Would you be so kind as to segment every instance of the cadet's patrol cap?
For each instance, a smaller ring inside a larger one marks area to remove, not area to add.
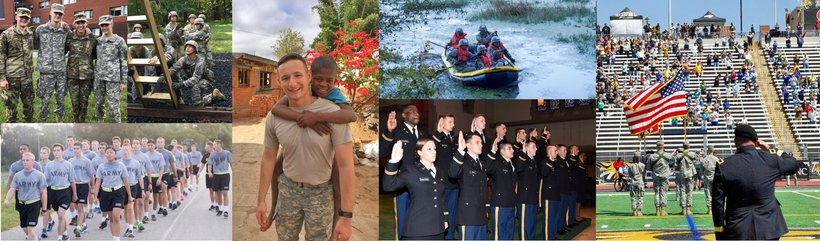
[[[677,150],[678,152],[682,152],[685,150],[682,148],[678,148]]]
[[[741,124],[739,125],[738,125],[734,132],[736,138],[742,138],[751,140],[756,141],[758,140],[758,136],[754,128],[749,125]]]
[[[689,142],[688,141],[684,141],[682,145],[684,146],[688,146],[689,144]]]
[[[129,39],[140,39],[144,38],[144,35],[140,32],[133,32],[129,35]]]
[[[197,42],[193,40],[190,40],[185,43],[186,46],[189,45],[193,46],[195,49],[198,49],[198,44]]]
[[[712,145],[710,145],[707,147],[708,151],[714,151],[715,149],[716,148]]]
[[[195,18],[196,18],[196,15],[194,14],[190,14],[188,17],[188,19]]]
[[[60,4],[52,4],[51,7],[52,11],[56,13],[60,13],[63,14],[64,12],[64,6]]]
[[[109,15],[104,15],[99,18],[99,25],[104,25],[111,24],[113,20],[113,16]]]
[[[205,15],[204,14],[200,14],[196,17],[203,19],[204,20],[205,19]]]
[[[83,22],[87,22],[87,19],[85,14],[83,13],[78,13],[74,15],[74,23]]]
[[[194,23],[197,24],[203,25],[204,24],[204,20],[201,18],[196,18]]]
[[[16,9],[16,14],[17,16],[31,18],[31,12],[29,9],[22,7]]]
[[[175,11],[170,11],[168,15],[169,18],[173,16],[178,16],[178,13]]]
[[[163,44],[167,42],[166,37],[165,38],[164,34],[160,33],[159,36],[160,40]]]
[[[634,156],[639,156],[642,154],[638,151],[636,151],[635,153],[634,151]]]
[[[142,28],[141,24],[135,24],[133,27],[133,29],[140,28],[141,29]]]
[[[500,38],[496,36],[495,36],[491,38],[491,42],[494,43],[498,43],[500,42]]]
[[[462,28],[457,28],[455,32],[459,34],[462,33],[463,33],[463,32]]]
[[[655,144],[658,146],[663,146],[664,144],[664,142],[663,141],[659,141]]]

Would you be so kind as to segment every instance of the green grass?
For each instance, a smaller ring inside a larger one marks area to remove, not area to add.
[[[14,201],[12,200],[9,206],[0,208],[0,224],[0,231],[5,231],[15,227],[19,227],[19,216],[15,209],[14,205]],[[5,200],[5,195],[8,191],[6,185],[7,175],[3,175],[2,189],[2,193],[0,193],[0,203]]]
[[[232,53],[232,22],[228,21],[215,21],[209,23],[211,30],[211,35],[210,44],[214,53]]]
[[[631,216],[630,195],[626,192],[597,192],[596,199],[597,232],[610,231],[644,229],[689,229],[684,217],[676,214],[681,211],[676,198],[676,190],[670,190],[668,194],[667,211],[670,215],[661,217],[654,216],[654,192],[650,189],[645,190],[643,212],[645,216],[639,217]],[[814,189],[788,189],[780,188],[776,194],[777,198],[781,204],[781,208],[784,214],[786,222],[789,228],[812,228],[820,230],[815,220],[820,220],[820,190]],[[698,230],[712,230],[713,225],[712,216],[706,214],[705,196],[702,191],[694,191],[693,196],[693,219]],[[816,198],[814,198],[790,192],[796,191]],[[650,227],[644,228],[647,223]],[[607,224],[607,228],[601,228]]]
[[[573,18],[578,19],[593,18],[594,14],[594,9],[585,6],[574,4],[565,4],[557,3],[545,5],[536,5],[535,3],[520,1],[498,0],[493,0],[491,4],[492,8],[486,8],[476,13],[468,19],[470,20],[489,19],[519,23],[531,24],[535,23],[554,22],[559,22]]]
[[[458,9],[463,7],[468,4],[466,0],[411,0],[405,2],[403,6],[404,10],[412,12],[416,12],[436,10],[454,9]]]
[[[71,100],[69,91],[67,89],[64,101],[63,116],[62,118],[63,122],[73,122],[73,104]],[[95,97],[93,89],[88,101],[88,106],[86,122],[92,123],[97,122],[96,111]],[[127,122],[127,87],[121,92],[120,106],[121,122]],[[41,99],[35,95],[33,108],[34,110],[34,122],[39,124],[39,110]],[[55,102],[53,96],[50,101],[49,119],[45,122],[52,123],[56,122],[56,117],[53,111],[55,107]],[[8,119],[8,107],[6,106],[4,101],[2,101],[0,112],[0,119],[5,123]],[[18,122],[24,122],[22,100],[18,100]],[[33,86],[36,92],[39,73],[35,70],[33,77]],[[37,58],[34,58],[34,64],[36,70],[37,63]]]
[[[557,40],[562,43],[573,44],[580,53],[588,54],[592,54],[594,51],[594,46],[593,42],[595,41],[595,36],[592,34],[573,34],[569,35],[559,34]]]

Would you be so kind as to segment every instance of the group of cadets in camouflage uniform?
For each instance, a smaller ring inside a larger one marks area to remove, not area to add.
[[[170,66],[170,75],[173,80],[172,88],[180,94],[182,103],[187,105],[200,106],[206,105],[215,99],[223,99],[226,97],[221,92],[213,86],[215,79],[211,67],[213,67],[213,59],[209,45],[210,35],[210,27],[204,22],[205,14],[197,16],[193,14],[189,15],[188,24],[183,27],[177,23],[178,14],[175,10],[168,13],[169,22],[165,27],[165,35],[160,34],[160,38],[165,49],[164,55]],[[164,77],[159,70],[147,66],[137,68],[137,74],[142,75],[153,76],[160,75],[160,84],[151,87],[154,91],[167,90]],[[152,58],[151,62],[156,62],[158,54],[156,50],[149,53],[148,49],[141,46],[133,46],[129,50],[134,58]],[[130,38],[142,38],[144,37],[137,29],[135,24],[134,32],[130,34]],[[132,96],[136,98],[136,88],[132,88]],[[177,53],[176,49],[181,49],[181,53]]]
[[[653,188],[655,192],[655,202],[656,210],[655,215],[660,216],[667,215],[667,194],[669,187],[669,179],[674,169],[678,202],[681,207],[681,215],[692,215],[692,192],[694,188],[694,178],[700,170],[703,175],[703,188],[706,194],[707,213],[711,215],[711,186],[717,164],[722,161],[714,155],[715,151],[713,146],[708,146],[706,154],[690,151],[688,142],[684,142],[682,147],[672,153],[665,152],[664,143],[660,140],[657,144],[657,152],[651,153],[646,157],[642,157],[640,152],[636,152],[633,161],[622,171],[627,175],[630,182],[630,195],[632,199],[633,216],[642,216],[643,198],[645,185],[644,181],[646,171],[653,171]],[[696,163],[700,163],[703,168],[697,169],[695,168]]]
[[[101,123],[107,114],[109,122],[120,122],[119,93],[123,89],[126,75],[125,42],[121,37],[113,34],[113,18],[110,14],[99,18],[102,36],[96,38],[87,27],[87,18],[82,12],[75,15],[73,32],[68,24],[62,22],[64,6],[59,4],[52,4],[50,22],[37,27],[33,32],[28,28],[32,12],[26,8],[16,8],[16,24],[0,34],[0,86],[7,91],[6,107],[8,108],[8,122],[18,122],[17,104],[22,101],[24,122],[34,121],[34,100],[35,94],[40,100],[39,113],[40,121],[45,122],[49,118],[50,98],[55,96],[55,107],[54,112],[57,122],[61,122],[64,109],[63,101],[68,89],[73,105],[73,122],[85,122],[89,97],[93,88],[96,98],[97,118]],[[39,74],[36,91],[33,85],[33,68],[32,49],[39,44],[37,70]],[[108,112],[103,111],[108,107]]]

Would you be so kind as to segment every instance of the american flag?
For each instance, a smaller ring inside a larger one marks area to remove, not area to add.
[[[667,119],[687,115],[686,94],[684,90],[684,74],[678,71],[674,76],[650,86],[634,96],[627,101],[627,105],[624,109],[631,134],[636,135],[643,133],[647,131],[650,134],[658,133],[659,128],[658,124]]]

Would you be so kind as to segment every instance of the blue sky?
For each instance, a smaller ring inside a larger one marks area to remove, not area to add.
[[[672,23],[692,22],[693,19],[702,17],[708,10],[719,17],[725,18],[727,26],[733,22],[735,26],[740,26],[740,0],[672,0]],[[597,0],[597,20],[600,25],[609,24],[609,17],[618,13],[626,7],[643,16],[649,18],[652,25],[660,23],[662,29],[666,29],[668,14],[668,0]],[[774,14],[782,27],[785,23],[785,8],[791,10],[803,1],[801,0],[743,0],[743,32],[749,31],[750,25],[754,24],[757,32],[760,25],[766,24],[774,26]],[[775,1],[777,5],[775,10]]]
[[[305,40],[305,45],[307,49],[321,30],[319,16],[311,8],[317,4],[319,0],[306,0],[304,1],[265,1],[264,5],[257,1],[233,1],[233,8],[234,12],[233,19],[233,52],[244,52],[267,58],[274,59],[271,46],[279,39],[280,31],[290,27],[301,33]]]

